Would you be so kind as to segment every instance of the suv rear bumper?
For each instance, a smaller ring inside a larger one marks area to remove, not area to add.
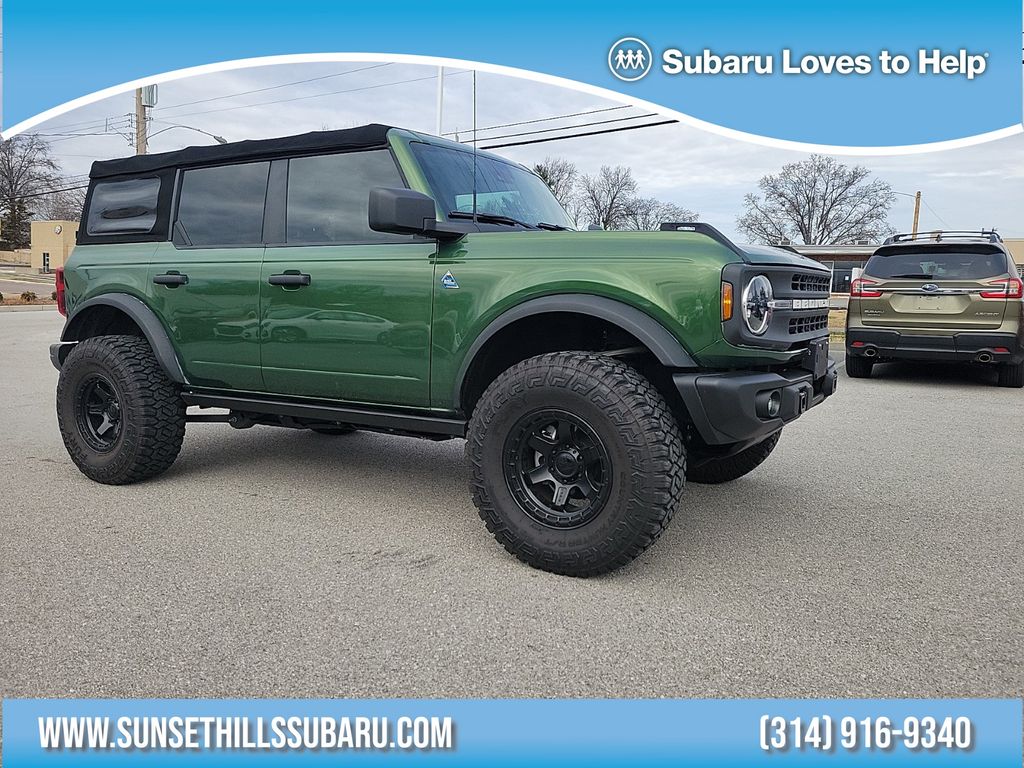
[[[905,333],[893,330],[879,330],[859,328],[848,328],[846,335],[846,354],[880,360],[926,360],[956,362],[1019,362],[1024,356],[1024,345],[1015,334],[964,332],[947,335],[925,335]]]
[[[838,378],[835,361],[829,359],[823,376],[815,379],[813,373],[800,367],[778,372],[763,372],[679,373],[673,375],[673,381],[687,407],[691,420],[702,438],[708,445],[715,446],[755,442],[774,433],[835,392]],[[768,395],[777,391],[781,395],[781,404],[777,417],[769,417],[765,411]]]

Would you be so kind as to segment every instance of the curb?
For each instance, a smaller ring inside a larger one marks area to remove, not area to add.
[[[0,305],[0,312],[14,312],[37,311],[57,311],[56,304],[43,304],[41,305],[12,305],[8,306]]]

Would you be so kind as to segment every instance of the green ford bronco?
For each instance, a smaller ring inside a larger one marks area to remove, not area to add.
[[[489,530],[513,555],[538,568],[581,577],[613,570],[635,558],[659,537],[680,501],[685,480],[717,484],[745,475],[772,453],[784,426],[834,392],[838,375],[828,353],[829,270],[810,260],[770,247],[738,247],[705,223],[665,223],[658,232],[577,231],[542,179],[518,164],[435,137],[376,124],[353,129],[189,149],[94,163],[76,248],[58,279],[58,305],[69,319],[50,356],[60,372],[56,403],[60,429],[71,457],[84,474],[100,483],[123,484],[154,477],[171,466],[181,448],[186,422],[223,421],[238,429],[273,424],[332,436],[365,429],[435,439],[465,438],[473,500]]]

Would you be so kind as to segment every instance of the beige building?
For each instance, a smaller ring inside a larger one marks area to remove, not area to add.
[[[1004,242],[1011,254],[1017,266],[1018,273],[1024,276],[1024,238],[1006,238]]]
[[[39,271],[51,271],[58,267],[62,267],[74,246],[79,224],[73,221],[32,221],[31,226],[31,267]]]

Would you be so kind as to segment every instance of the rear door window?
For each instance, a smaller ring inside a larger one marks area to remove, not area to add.
[[[158,177],[120,181],[96,182],[91,195],[86,230],[88,235],[108,235],[150,233],[156,224],[160,183]]]
[[[977,250],[968,248],[952,250],[930,251],[921,249],[888,255],[876,254],[869,259],[864,271],[869,276],[884,279],[953,280],[979,280],[1000,276],[1007,272],[1007,258],[1001,251],[985,247]]]
[[[183,174],[173,239],[177,245],[204,247],[257,245],[262,244],[263,222],[270,162],[252,163],[186,170]]]

